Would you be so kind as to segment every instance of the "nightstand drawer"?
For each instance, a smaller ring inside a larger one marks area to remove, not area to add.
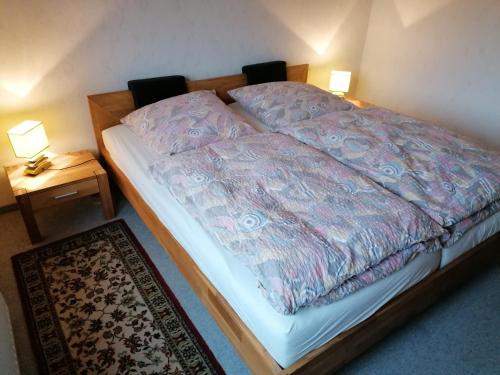
[[[31,193],[29,196],[33,211],[34,210],[52,206],[67,201],[93,194],[98,193],[99,189],[97,178],[85,181],[79,182],[48,190],[43,192]]]

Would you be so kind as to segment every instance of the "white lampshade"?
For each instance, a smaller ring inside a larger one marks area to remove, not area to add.
[[[12,145],[16,157],[21,158],[31,158],[39,153],[49,147],[49,144],[42,121],[26,120],[7,131],[8,136]]]
[[[351,72],[347,71],[340,71],[332,70],[331,72],[329,88],[332,92],[336,93],[343,95],[343,93],[347,93],[349,90],[350,81],[351,77]]]

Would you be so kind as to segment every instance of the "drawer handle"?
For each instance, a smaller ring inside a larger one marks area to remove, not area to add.
[[[78,194],[78,191],[73,191],[75,192],[71,192],[63,194],[56,196],[52,197],[57,200],[57,199],[61,199],[64,198]]]

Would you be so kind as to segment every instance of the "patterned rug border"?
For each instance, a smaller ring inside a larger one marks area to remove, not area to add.
[[[70,240],[107,226],[112,224],[116,224],[120,225],[150,268],[154,276],[160,284],[183,320],[198,341],[198,343],[205,353],[217,372],[221,374],[225,374],[225,372],[202,336],[180,303],[177,298],[160,273],[150,257],[127,224],[124,219],[118,219],[92,228],[25,251],[12,256],[11,259],[17,286],[21,299],[21,303],[26,324],[28,328],[31,346],[36,358],[37,364],[41,374],[49,374],[49,372],[41,344],[38,337],[34,318],[32,315],[30,299],[24,286],[24,281],[22,280],[21,263],[14,261],[18,258]]]

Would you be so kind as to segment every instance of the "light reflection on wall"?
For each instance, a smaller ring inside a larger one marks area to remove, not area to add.
[[[0,111],[16,109],[26,105],[26,99],[30,93],[97,25],[101,23],[105,15],[109,10],[105,2],[87,2],[85,7],[79,2],[60,1],[59,13],[51,15],[44,15],[44,19],[48,18],[49,26],[41,22],[26,22],[25,13],[43,12],[43,2],[13,2],[2,7],[2,17],[8,17],[12,30],[12,37],[2,40],[2,49],[10,52],[2,55],[0,74]],[[26,12],[18,11],[20,7],[28,8]],[[71,32],[61,32],[61,30],[71,30]],[[22,47],[29,44],[29,49]]]
[[[314,50],[319,57],[329,58],[332,55],[330,50],[336,35],[340,28],[346,21],[349,15],[358,2],[358,0],[344,1],[333,1],[325,2],[322,7],[312,6],[307,1],[295,0],[276,0],[272,1],[260,0],[263,6],[281,22],[293,33],[301,39]]]
[[[393,0],[396,8],[399,14],[402,24],[405,28],[410,26],[423,19],[435,12],[444,7],[448,4],[454,0],[434,0],[430,1],[428,0],[424,1],[406,0]]]
[[[13,82],[9,82],[6,80],[2,81],[0,85],[7,91],[12,94],[21,99],[27,96],[31,90],[38,80],[32,81],[33,80],[23,81],[19,78],[14,77]],[[1,95],[0,96],[3,99]]]

